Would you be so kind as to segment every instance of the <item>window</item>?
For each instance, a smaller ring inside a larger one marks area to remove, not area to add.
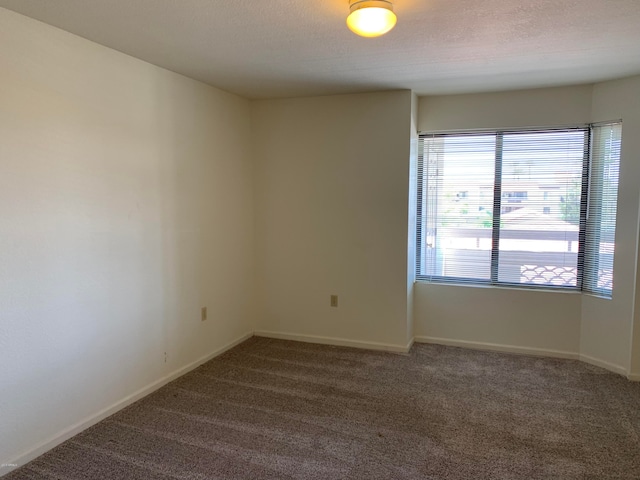
[[[613,287],[613,259],[621,136],[621,122],[603,125],[557,129],[431,134],[421,134],[418,171],[417,278],[424,280],[583,290],[605,296],[611,296]]]
[[[621,147],[621,124],[605,124],[593,128],[591,139],[591,155],[592,159],[588,203],[588,210],[589,214],[586,220],[585,237],[585,253],[583,289],[589,292],[606,296],[611,296],[613,287],[613,268],[618,190]]]

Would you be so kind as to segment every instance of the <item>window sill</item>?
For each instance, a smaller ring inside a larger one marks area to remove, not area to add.
[[[544,293],[559,293],[573,295],[586,295],[597,298],[608,300],[610,300],[610,298],[593,294],[589,294],[576,289],[543,287],[539,288],[533,287],[521,287],[506,285],[484,284],[457,282],[452,282],[432,281],[421,279],[415,279],[416,284],[444,286],[486,289],[508,290],[510,291]]]

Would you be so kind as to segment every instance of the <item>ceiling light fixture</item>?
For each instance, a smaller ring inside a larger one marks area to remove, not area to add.
[[[350,30],[359,35],[365,37],[377,37],[383,35],[391,30],[396,24],[397,18],[393,10],[393,3],[389,0],[350,0],[350,13],[347,19],[347,24]]]

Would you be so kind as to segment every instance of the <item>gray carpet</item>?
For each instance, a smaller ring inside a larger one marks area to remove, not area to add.
[[[43,479],[319,479],[640,479],[640,386],[603,370],[579,362],[508,355],[429,345],[415,345],[408,356],[259,338],[253,338],[77,436],[8,476],[6,480]]]

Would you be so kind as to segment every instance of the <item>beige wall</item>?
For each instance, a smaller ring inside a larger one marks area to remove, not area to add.
[[[259,330],[317,340],[327,337],[347,341],[379,343],[394,348],[404,347],[410,334],[407,328],[407,236],[409,165],[410,151],[411,91],[393,92],[254,102],[252,109],[255,169],[256,249],[259,289]],[[339,308],[330,308],[330,294],[339,294]]]
[[[580,296],[573,293],[563,293],[490,287],[484,288],[433,284],[418,282],[415,287],[414,319],[416,336],[462,344],[473,343],[485,346],[496,344],[517,349],[550,350],[557,353],[579,355],[581,311]],[[569,87],[467,95],[457,95],[420,98],[418,130],[423,131],[461,130],[465,129],[585,124],[590,121],[592,86]]]
[[[424,132],[486,128],[499,128],[566,125],[590,122],[592,91],[592,85],[523,90],[493,93],[420,97],[418,130]]]
[[[457,286],[419,282],[415,288],[415,307],[416,337],[426,337],[438,343],[446,343],[492,348],[503,347],[499,349],[572,357],[577,357],[579,351],[581,295],[577,293],[548,292],[532,290],[489,287]]]
[[[640,375],[640,322],[636,321],[633,363],[632,362],[632,336],[634,313],[634,304],[637,297],[638,224],[640,187],[640,76],[626,79],[597,84],[594,88],[592,115],[592,121],[623,120],[623,135],[616,233],[616,247],[614,263],[614,293],[612,301],[588,296],[583,296],[581,348],[583,355],[603,360],[620,370],[629,371],[633,374]]]
[[[202,358],[253,330],[252,294],[247,280],[253,276],[253,219],[252,174],[247,137],[250,125],[250,105],[247,101],[100,46],[0,8],[0,272],[0,464],[20,459],[51,439],[141,389]],[[200,306],[209,306],[209,321],[200,322]]]

